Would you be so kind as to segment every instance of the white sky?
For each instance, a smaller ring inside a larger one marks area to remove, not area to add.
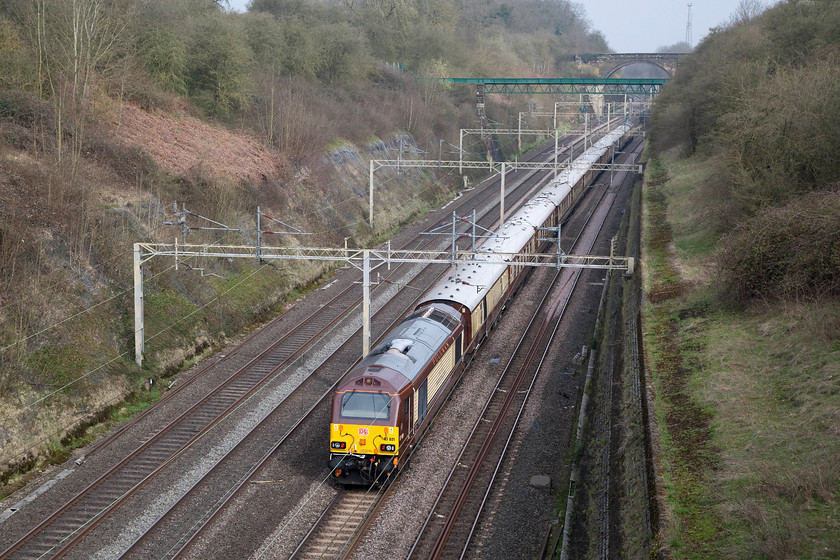
[[[600,30],[604,35],[610,47],[616,52],[654,52],[659,48],[673,45],[686,40],[686,31],[689,9],[687,3],[691,2],[692,34],[691,47],[696,46],[708,33],[710,29],[727,23],[741,4],[741,0],[584,0],[579,3],[584,6],[587,18],[591,23],[593,29]],[[771,4],[771,0],[763,0],[762,5],[767,6]]]
[[[686,39],[686,26],[688,18],[688,2],[692,2],[692,46],[696,46],[708,32],[710,28],[726,23],[736,11],[742,0],[576,0],[584,9],[593,29],[600,30],[604,35],[610,47],[616,52],[654,52],[659,48],[673,45]],[[231,8],[237,11],[243,11],[250,0],[229,0]],[[762,5],[768,6],[777,0],[763,0]]]

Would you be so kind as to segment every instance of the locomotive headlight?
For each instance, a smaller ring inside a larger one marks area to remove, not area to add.
[[[336,449],[345,449],[347,444],[343,441],[332,441],[331,444],[331,448]]]
[[[380,447],[380,451],[385,452],[394,452],[395,450],[395,445],[393,444],[381,444]]]

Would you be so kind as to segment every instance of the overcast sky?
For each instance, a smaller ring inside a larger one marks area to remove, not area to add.
[[[685,40],[688,17],[688,2],[692,2],[692,46],[696,46],[708,32],[712,28],[727,22],[736,11],[741,0],[586,0],[577,2],[584,7],[587,19],[591,22],[593,28],[602,32],[614,52],[654,52],[659,48],[673,45]],[[243,11],[250,0],[229,0],[232,10]],[[765,0],[761,3],[767,7],[776,0]]]
[[[586,0],[579,3],[584,6],[587,18],[591,23],[593,29],[600,30],[604,35],[610,47],[616,52],[654,52],[661,47],[670,46],[686,40],[686,32],[689,11],[688,4],[691,3],[692,34],[691,47],[696,46],[708,33],[710,29],[726,23],[737,10],[741,0]],[[770,4],[769,0],[762,2],[765,6]]]

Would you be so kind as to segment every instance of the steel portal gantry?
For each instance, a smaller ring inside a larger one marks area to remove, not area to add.
[[[429,250],[394,250],[389,245],[383,249],[365,249],[298,247],[272,247],[201,245],[179,245],[176,239],[174,244],[136,242],[133,249],[134,277],[135,361],[141,367],[145,348],[145,338],[142,264],[157,256],[169,256],[177,259],[189,257],[239,258],[256,259],[260,261],[283,260],[313,260],[346,262],[363,271],[363,355],[369,353],[370,337],[370,283],[371,261],[378,262],[377,266],[394,263],[439,264],[455,265],[473,262],[478,254],[486,258],[488,254],[458,249],[453,245],[451,249]],[[634,268],[634,257],[578,255],[558,254],[538,253],[493,253],[494,262],[515,262],[528,266],[550,266],[558,268],[586,268],[620,270],[632,275]]]
[[[560,169],[580,167],[586,167],[598,171],[612,170],[642,173],[642,166],[638,164],[620,164],[612,163],[608,164],[594,163],[559,163],[557,159],[558,150],[555,148],[554,162],[534,161],[517,161],[509,162],[446,160],[370,160],[369,181],[369,225],[373,230],[374,178],[374,172],[378,169],[385,167],[402,168],[428,168],[436,166],[440,168],[458,168],[462,174],[464,167],[474,169],[486,169],[499,172],[501,177],[500,212],[500,224],[504,223],[504,210],[505,182],[507,170],[552,170],[556,172]],[[570,160],[574,155],[570,153]],[[555,131],[551,131],[553,135]]]

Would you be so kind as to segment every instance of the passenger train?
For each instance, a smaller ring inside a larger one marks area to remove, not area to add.
[[[331,406],[330,449],[328,465],[335,480],[344,485],[384,484],[404,465],[408,457],[495,320],[526,276],[526,266],[500,254],[535,253],[544,248],[537,228],[556,227],[598,171],[591,169],[592,164],[608,162],[615,146],[623,143],[632,125],[625,124],[610,132],[575,160],[575,165],[564,169],[499,229],[498,234],[484,243],[473,261],[452,267],[445,277],[427,291],[414,310],[382,338],[382,342],[354,366],[344,382],[337,387]]]

